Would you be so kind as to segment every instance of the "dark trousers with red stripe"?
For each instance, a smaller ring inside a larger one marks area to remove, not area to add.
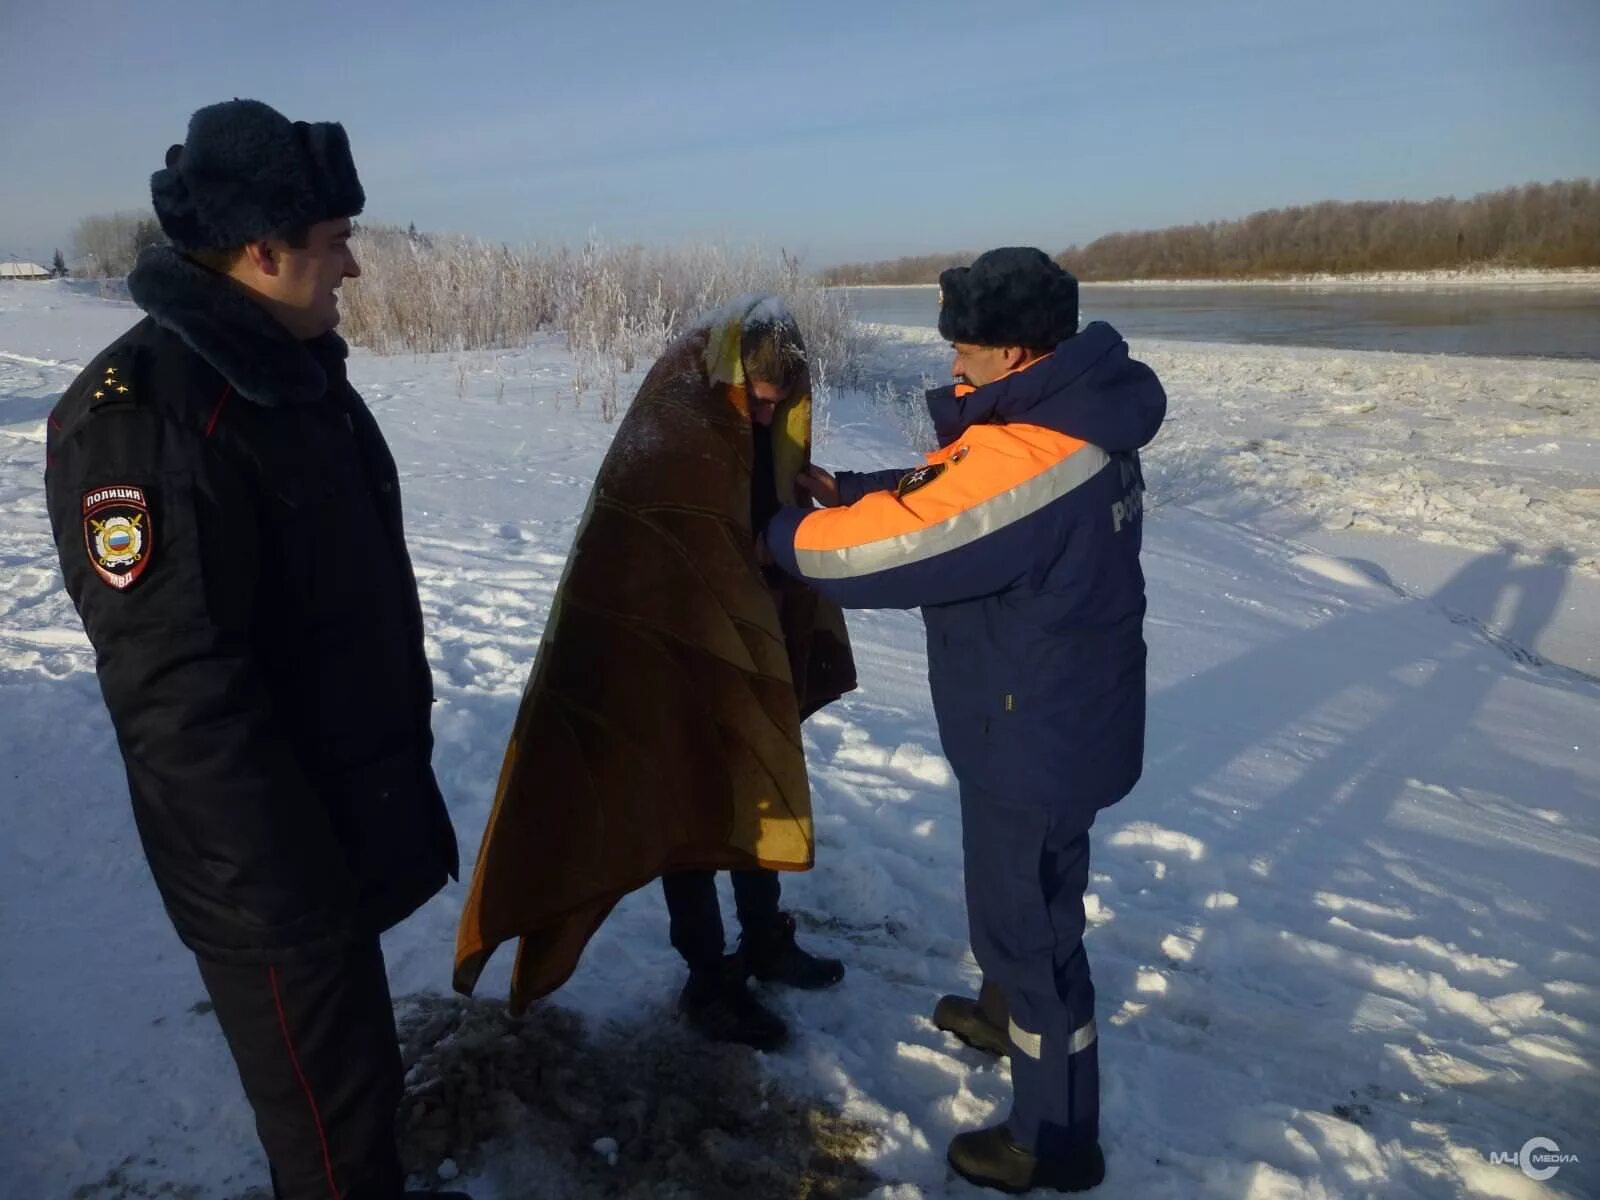
[[[392,1006],[381,949],[376,940],[342,957],[296,964],[236,966],[200,960],[200,973],[237,1066],[271,1168],[274,1193],[281,1200],[399,1200],[404,1181],[396,1144],[396,1114],[402,1091],[402,1071]]]

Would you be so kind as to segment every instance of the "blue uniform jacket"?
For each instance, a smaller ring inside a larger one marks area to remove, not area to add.
[[[931,691],[945,753],[963,786],[987,791],[998,800],[1084,819],[1128,793],[1141,773],[1145,715],[1144,579],[1140,566],[1143,485],[1137,451],[1154,437],[1165,415],[1166,394],[1152,369],[1130,357],[1126,343],[1111,326],[1097,321],[1030,366],[976,389],[964,385],[931,391],[927,399],[942,446],[915,470],[838,475],[842,505],[821,511],[784,507],[767,526],[768,546],[777,564],[845,607],[922,608],[926,627]]]

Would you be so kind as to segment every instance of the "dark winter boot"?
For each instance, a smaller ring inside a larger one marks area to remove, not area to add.
[[[1105,1161],[1098,1143],[1085,1144],[1070,1157],[1062,1159],[1040,1159],[1013,1141],[1004,1124],[990,1128],[958,1135],[952,1140],[947,1157],[950,1166],[967,1180],[979,1186],[1014,1194],[1040,1189],[1061,1192],[1077,1192],[1097,1187],[1105,1177]]]
[[[753,936],[748,932],[742,934],[739,953],[744,959],[751,975],[760,980],[808,990],[823,989],[837,984],[844,977],[844,966],[840,960],[815,956],[798,947],[796,943],[794,918],[788,913],[779,913],[775,921]]]
[[[787,1041],[788,1030],[783,1020],[760,1003],[749,989],[743,965],[737,956],[727,956],[715,970],[692,971],[679,999],[679,1012],[698,1033],[712,1041],[741,1044],[765,1051],[776,1049]]]
[[[943,995],[934,1008],[933,1021],[936,1027],[954,1034],[969,1046],[992,1055],[1007,1057],[1010,1051],[1008,1006],[999,987],[985,980],[977,1000],[957,995]]]

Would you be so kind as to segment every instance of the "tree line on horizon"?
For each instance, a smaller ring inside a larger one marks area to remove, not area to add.
[[[1244,278],[1385,271],[1506,267],[1600,267],[1600,179],[1575,179],[1510,187],[1463,200],[1447,197],[1426,201],[1326,202],[1256,212],[1240,219],[1104,235],[1081,247],[1074,245],[1056,255],[1056,260],[1083,280]],[[152,213],[126,211],[85,217],[72,232],[79,273],[90,277],[125,276],[144,247],[165,240]],[[969,264],[979,251],[964,250],[834,266],[820,273],[821,284],[930,284],[947,267]],[[412,227],[406,234],[415,241],[428,241]]]
[[[1240,219],[1183,225],[1142,232],[1116,232],[1058,253],[1055,260],[1082,280],[1253,278],[1308,274],[1502,267],[1558,268],[1600,266],[1600,180],[1574,179],[1509,187],[1463,200],[1447,197],[1425,201],[1325,202],[1256,212]],[[970,264],[976,252],[952,252],[836,266],[821,273],[824,284],[934,284],[943,268]]]

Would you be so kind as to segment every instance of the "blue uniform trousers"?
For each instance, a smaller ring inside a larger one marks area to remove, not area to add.
[[[1007,803],[999,797],[963,785],[961,792],[964,862],[971,945],[987,980],[999,985],[1009,1005],[1014,1108],[1006,1123],[1013,1139],[1042,1158],[1069,1157],[1077,1146],[1098,1140],[1098,1065],[1093,985],[1082,938],[1086,927],[1084,896],[1088,882],[1090,813],[1080,818]]]

